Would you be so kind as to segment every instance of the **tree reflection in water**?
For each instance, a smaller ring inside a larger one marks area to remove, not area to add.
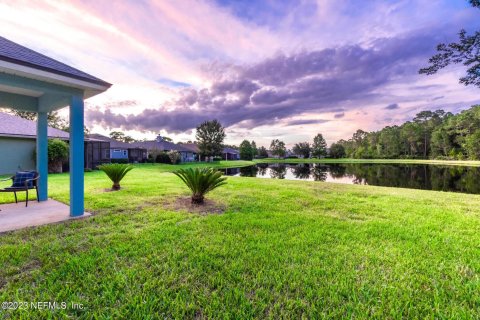
[[[268,166],[268,164],[266,163],[260,163],[256,165],[258,169],[258,175],[261,176],[265,176],[267,172]]]
[[[241,167],[240,170],[240,176],[245,177],[256,177],[259,170],[257,166],[249,166],[245,167]]]
[[[286,171],[286,165],[284,164],[275,164],[269,166],[270,170],[270,174],[271,178],[281,179],[285,179]]]
[[[298,165],[293,165],[292,168],[293,175],[298,179],[309,179],[310,177],[310,165],[308,164],[296,164]]]
[[[480,167],[422,165],[372,164],[362,164],[358,163],[352,164],[288,164],[278,163],[276,164],[258,164],[254,166],[239,168],[232,168],[225,171],[226,174],[250,177],[270,175],[271,178],[284,179],[305,179],[319,181],[337,181],[345,183],[364,184],[380,186],[433,190],[452,191],[480,194]]]
[[[322,164],[313,164],[312,176],[314,181],[326,181],[328,174],[327,176],[328,167]]]

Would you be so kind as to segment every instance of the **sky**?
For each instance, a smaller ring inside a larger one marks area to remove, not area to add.
[[[411,120],[418,111],[441,109],[458,112],[480,102],[480,89],[459,84],[457,79],[466,71],[462,65],[449,67],[433,76],[418,75],[418,69],[426,66],[438,43],[454,41],[460,28],[472,32],[480,28],[480,10],[473,8],[465,0],[368,0],[284,0],[246,1],[230,0],[70,1],[0,0],[0,35],[114,84],[107,92],[86,100],[86,125],[94,132],[105,134],[120,130],[137,139],[152,139],[158,134],[173,138],[174,142],[194,140],[196,126],[205,120],[218,119],[226,128],[226,143],[237,144],[247,138],[267,147],[272,139],[282,139],[290,148],[295,142],[310,141],[321,132],[329,143],[350,137],[358,128],[369,131]]]

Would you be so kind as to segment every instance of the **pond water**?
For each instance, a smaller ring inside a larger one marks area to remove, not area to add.
[[[447,191],[480,194],[480,167],[452,166],[425,165],[383,164],[294,164],[277,163],[273,164],[259,164],[252,166],[225,169],[224,174],[234,176],[296,180],[322,181],[349,184],[357,184],[418,189]]]

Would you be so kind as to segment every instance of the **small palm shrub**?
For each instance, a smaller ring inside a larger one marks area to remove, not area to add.
[[[134,169],[131,165],[125,164],[115,163],[111,163],[113,164],[106,164],[98,166],[99,169],[106,173],[106,174],[110,179],[113,183],[112,188],[115,191],[120,190],[120,182],[130,170]]]
[[[192,192],[191,200],[192,204],[203,204],[205,194],[222,185],[226,184],[226,177],[222,177],[222,173],[212,168],[190,168],[186,169],[182,169],[172,172],[179,177],[187,186]]]

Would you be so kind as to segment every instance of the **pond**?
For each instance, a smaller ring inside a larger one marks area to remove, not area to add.
[[[224,174],[234,176],[296,180],[323,181],[336,183],[369,185],[431,190],[436,190],[480,194],[480,167],[450,166],[407,164],[323,164],[319,163],[313,164],[295,164],[274,163],[270,164],[259,164],[252,166],[225,169]]]

